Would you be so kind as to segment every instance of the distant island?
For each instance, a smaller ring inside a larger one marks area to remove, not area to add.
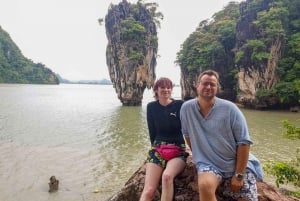
[[[59,81],[59,83],[64,84],[90,84],[107,85],[112,85],[112,82],[111,81],[107,79],[95,80],[83,80],[73,81],[62,78],[59,74],[56,74],[57,77]]]

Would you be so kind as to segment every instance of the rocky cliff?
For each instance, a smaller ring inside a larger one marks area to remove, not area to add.
[[[272,103],[269,98],[268,102],[256,99],[256,93],[259,89],[270,90],[279,82],[279,77],[276,69],[281,55],[281,51],[285,42],[284,34],[279,33],[269,37],[264,29],[269,28],[267,27],[262,28],[258,22],[258,16],[260,11],[267,11],[271,9],[273,0],[265,0],[253,9],[251,9],[252,1],[248,1],[240,3],[240,20],[237,24],[237,33],[236,37],[237,41],[237,52],[242,51],[246,56],[237,63],[238,73],[238,87],[239,93],[237,97],[237,101],[244,104],[253,105],[256,107],[266,107],[276,103],[276,100]],[[250,46],[250,41],[254,42],[265,41],[265,43],[258,47]],[[256,54],[265,52],[266,57],[256,58],[254,57],[255,51],[257,51]],[[262,40],[268,36],[270,40]],[[260,48],[260,50],[253,50],[254,48]],[[278,29],[283,29],[279,25]]]
[[[198,189],[197,184],[197,175],[196,170],[194,166],[191,161],[191,157],[189,157],[187,163],[185,170],[175,179],[174,185],[175,190],[174,201],[199,201]],[[123,189],[122,189],[106,201],[138,201],[140,196],[143,189],[145,172],[145,165],[142,165],[126,183]],[[271,185],[264,182],[258,182],[258,187],[259,201],[300,201],[300,199],[298,199],[284,195],[275,187]],[[154,201],[160,201],[161,186],[160,185],[153,200]],[[218,201],[227,201],[220,196],[222,189],[218,189],[217,195],[218,197]]]
[[[134,4],[129,3],[125,0],[124,0],[117,5],[111,5],[105,18],[105,22],[106,34],[108,41],[106,52],[106,60],[110,77],[118,97],[123,105],[130,106],[141,105],[144,91],[146,87],[149,88],[152,86],[155,79],[155,71],[157,51],[157,46],[158,48],[156,25],[153,20],[153,17],[145,5],[140,3]]]
[[[245,106],[258,109],[267,108],[286,108],[295,106],[299,106],[300,94],[300,67],[299,69],[300,57],[299,45],[300,37],[300,2],[296,0],[246,0],[239,3],[235,2],[231,2],[220,11],[214,14],[212,19],[200,22],[196,30],[186,39],[177,55],[176,63],[180,65],[181,71],[181,76],[182,98],[187,99],[196,96],[195,87],[196,78],[203,71],[207,69],[212,69],[220,73],[220,92],[218,96],[229,100],[238,102]]]

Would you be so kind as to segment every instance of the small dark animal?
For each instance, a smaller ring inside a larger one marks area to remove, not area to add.
[[[59,183],[59,179],[58,181],[55,176],[51,176],[50,178],[49,187],[49,192],[54,192],[58,190]]]

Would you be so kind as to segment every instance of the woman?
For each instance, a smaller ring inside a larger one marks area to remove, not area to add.
[[[146,168],[146,172],[144,188],[141,196],[140,201],[151,201],[154,197],[161,178],[162,178],[162,188],[161,201],[169,201],[173,200],[174,189],[173,182],[175,177],[185,169],[188,153],[185,152],[185,142],[181,132],[180,111],[183,101],[179,100],[174,100],[171,96],[173,88],[173,85],[171,80],[167,78],[160,78],[155,83],[153,87],[156,101],[148,103],[147,108],[147,121],[151,145],[152,146],[148,154]],[[165,149],[161,151],[164,147],[168,149],[164,152]]]

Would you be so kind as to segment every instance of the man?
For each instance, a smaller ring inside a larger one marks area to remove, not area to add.
[[[215,194],[217,189],[221,184],[224,188],[223,195],[227,200],[250,201],[258,201],[257,194],[256,179],[262,179],[262,171],[260,163],[250,152],[250,146],[252,143],[249,134],[246,121],[242,113],[236,105],[229,101],[215,97],[219,87],[219,77],[218,73],[212,70],[207,70],[200,74],[197,81],[197,98],[188,101],[184,103],[181,109],[180,115],[182,126],[182,132],[188,145],[192,152],[193,161],[197,169],[198,175],[198,179],[199,197],[200,201],[217,201]]]

